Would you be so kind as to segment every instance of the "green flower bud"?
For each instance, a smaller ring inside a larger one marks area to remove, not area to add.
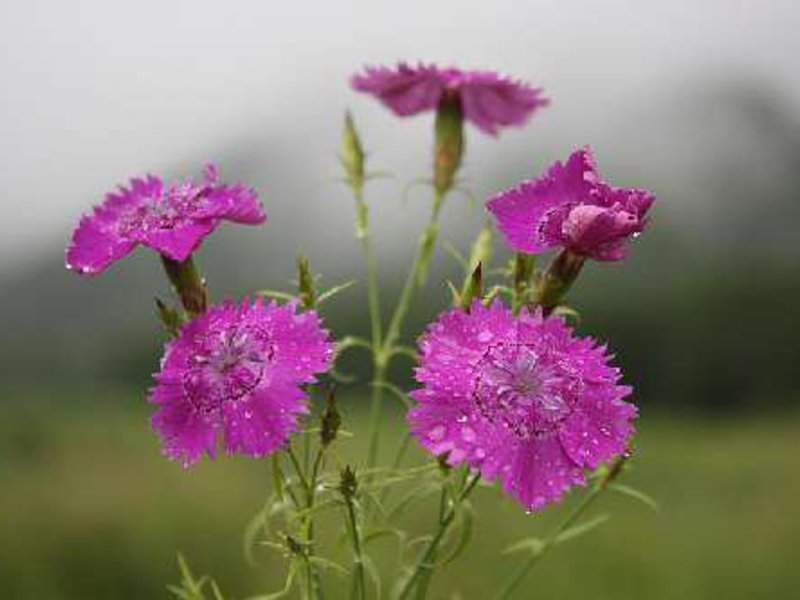
[[[302,305],[306,309],[311,309],[315,306],[317,298],[315,287],[314,278],[312,274],[309,259],[298,255],[297,261],[298,279],[298,295]]]
[[[321,419],[320,440],[323,447],[327,447],[335,440],[342,421],[341,416],[337,409],[335,397],[335,387],[331,387],[326,398],[326,407]]]
[[[459,304],[461,308],[468,310],[474,299],[482,299],[483,295],[482,276],[482,265],[479,261],[471,275],[466,278],[463,289],[459,296]]]
[[[355,472],[348,464],[341,472],[339,487],[339,491],[346,500],[352,499],[355,495],[358,488],[358,484]]]
[[[355,190],[360,190],[363,186],[365,178],[365,154],[351,114],[348,110],[345,115],[341,154],[340,159],[345,172],[348,184]]]

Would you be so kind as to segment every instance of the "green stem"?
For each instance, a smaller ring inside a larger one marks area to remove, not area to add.
[[[363,553],[361,539],[359,531],[352,497],[345,496],[346,503],[354,554],[354,563],[353,580],[352,597],[356,600],[364,600],[366,597],[366,588]]]
[[[380,422],[386,364],[382,346],[382,329],[379,290],[377,275],[377,266],[369,220],[369,209],[364,199],[362,187],[358,185],[352,186],[356,207],[357,218],[356,229],[356,237],[360,241],[366,265],[366,273],[368,304],[371,332],[371,348],[373,360],[373,370],[369,425],[370,433],[368,451],[368,468],[374,467],[377,461],[379,445]]]
[[[162,254],[161,257],[163,266],[172,285],[179,297],[184,308],[191,318],[205,311],[208,302],[206,286],[191,255],[183,262],[173,260]]]
[[[399,337],[401,328],[409,309],[413,293],[421,276],[426,270],[436,244],[438,232],[438,221],[445,195],[436,193],[430,218],[421,237],[417,254],[405,282],[388,327],[385,338],[376,345],[373,327],[373,352],[374,368],[372,384],[372,395],[370,415],[370,439],[368,455],[368,467],[372,469],[377,463],[378,456],[383,393],[383,385],[386,371],[395,344]]]
[[[386,364],[381,351],[374,352],[374,364],[371,396],[369,424],[370,438],[369,436],[368,459],[367,464],[370,469],[374,467],[377,463],[378,458],[380,435],[380,427],[383,399],[383,386],[385,382],[385,374]]]
[[[445,195],[437,193],[434,198],[432,210],[429,220],[421,237],[418,251],[407,277],[390,322],[383,344],[383,348],[388,351],[392,349],[400,334],[400,331],[408,312],[415,287],[420,276],[427,268],[427,264],[431,259],[438,235],[438,222]]]
[[[308,587],[307,594],[309,599],[319,598],[323,597],[320,575],[311,563],[310,558],[314,556],[314,535],[313,518],[311,510],[314,504],[318,474],[321,465],[324,452],[323,448],[319,449],[315,458],[310,478],[307,478],[295,453],[290,444],[286,451],[297,474],[305,495],[307,514],[303,520],[305,539],[305,552],[306,578]]]
[[[571,287],[580,272],[585,261],[585,257],[574,253],[568,250],[564,250],[556,257],[545,272],[541,274],[535,290],[535,301],[537,305],[541,306],[545,314],[549,314],[561,301],[563,297]]]
[[[438,529],[433,539],[429,543],[411,576],[406,582],[397,600],[404,600],[410,597],[411,592],[417,587],[416,599],[420,600],[424,598],[427,591],[428,580],[431,576],[435,566],[434,561],[440,545],[445,535],[455,519],[461,504],[476,487],[480,479],[479,473],[473,477],[462,491],[454,498],[449,510],[440,511],[440,518],[438,524]]]
[[[379,291],[377,276],[377,266],[372,235],[369,225],[369,209],[363,197],[363,191],[357,187],[354,191],[357,207],[357,236],[360,240],[366,264],[366,272],[368,303],[371,328],[371,332],[373,348],[380,348],[382,333]]]

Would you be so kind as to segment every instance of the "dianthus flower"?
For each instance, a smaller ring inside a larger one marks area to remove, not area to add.
[[[239,304],[228,302],[213,307],[184,326],[176,339],[168,343],[154,387],[150,391],[149,400],[158,406],[152,418],[153,429],[161,436],[165,454],[187,466],[196,461],[204,452],[213,458],[217,445],[223,445],[227,452],[258,456],[269,454],[285,444],[290,434],[298,429],[298,415],[307,412],[306,395],[301,386],[315,381],[315,375],[328,370],[333,354],[333,345],[317,314],[311,311],[297,313],[295,304],[264,303],[259,299],[252,303],[246,300]]]
[[[510,246],[516,251],[533,254],[555,247],[562,247],[579,256],[604,261],[616,261],[626,257],[628,240],[642,231],[646,224],[646,213],[656,197],[647,190],[614,187],[600,180],[590,148],[583,148],[573,153],[565,163],[557,162],[540,178],[528,181],[498,194],[488,202],[487,206],[497,219],[499,229],[503,232]]]
[[[415,377],[423,387],[411,393],[417,404],[407,416],[414,436],[424,448],[436,455],[446,454],[449,464],[466,463],[490,480],[500,479],[504,489],[530,511],[559,500],[568,488],[584,483],[584,468],[592,469],[625,451],[633,430],[632,421],[637,413],[636,407],[622,400],[632,392],[630,387],[618,384],[620,370],[609,365],[609,355],[590,338],[576,338],[560,317],[543,317],[540,312],[514,315],[498,300],[489,308],[475,300],[469,312],[459,309],[448,311],[430,326],[420,342],[420,364]]]
[[[189,180],[168,185],[160,178],[152,175],[131,179],[129,187],[122,186],[115,192],[109,193],[101,204],[95,207],[92,213],[83,217],[74,233],[66,254],[66,267],[83,274],[98,274],[114,262],[124,257],[140,244],[150,247],[170,259],[181,262],[187,259],[203,240],[223,220],[246,224],[259,224],[265,222],[266,215],[255,191],[240,184],[227,185],[219,183],[218,169],[210,165],[205,169],[203,182]]]
[[[353,75],[350,82],[354,89],[374,95],[399,116],[408,116],[438,108],[444,99],[458,99],[465,118],[487,134],[495,135],[500,127],[523,124],[536,109],[547,105],[549,101],[542,96],[542,90],[491,71],[463,70],[423,64],[413,65],[402,62],[395,67],[367,67],[362,74]]]

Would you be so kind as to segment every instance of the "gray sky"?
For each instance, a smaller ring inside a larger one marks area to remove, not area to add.
[[[531,161],[539,166],[563,154],[568,146],[587,143],[610,147],[619,128],[646,128],[651,117],[647,105],[675,101],[709,79],[743,75],[777,91],[795,105],[800,99],[798,60],[800,18],[796,0],[735,2],[722,0],[527,2],[406,1],[402,2],[315,2],[139,0],[135,2],[4,0],[0,3],[0,66],[5,90],[0,101],[0,196],[5,216],[0,227],[0,270],[18,265],[22,258],[51,251],[53,239],[65,240],[78,216],[117,183],[144,171],[182,174],[209,159],[217,159],[225,174],[244,176],[264,193],[273,225],[298,213],[333,219],[336,226],[350,224],[349,214],[336,221],[342,208],[330,185],[343,108],[352,106],[379,166],[398,168],[403,177],[419,175],[426,165],[427,150],[419,148],[430,127],[429,119],[415,119],[402,127],[376,104],[347,90],[346,77],[364,63],[382,63],[407,58],[495,68],[544,86],[554,102],[529,128],[504,135],[501,142],[507,153],[557,151]],[[494,142],[471,133],[470,165],[492,168],[503,158]],[[651,140],[627,132],[627,154],[655,161]],[[286,181],[286,173],[302,173],[295,181]]]

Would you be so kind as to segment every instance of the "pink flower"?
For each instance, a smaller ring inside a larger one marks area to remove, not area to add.
[[[131,179],[129,187],[122,187],[106,196],[105,200],[81,220],[66,251],[66,267],[83,274],[98,274],[112,263],[124,257],[140,244],[147,246],[176,261],[185,261],[202,241],[223,220],[247,224],[260,224],[266,221],[266,215],[255,191],[240,184],[227,185],[218,183],[218,170],[211,164],[205,170],[203,182],[198,183],[191,180],[168,185],[154,175]]]
[[[585,148],[572,153],[566,163],[556,162],[544,175],[498,194],[488,202],[487,206],[497,219],[499,228],[504,234],[510,246],[516,251],[535,254],[553,247],[564,247],[576,254],[602,261],[622,260],[627,254],[627,241],[643,230],[646,224],[645,215],[656,197],[647,190],[613,187],[599,179],[591,149]]]
[[[584,471],[625,452],[637,411],[633,405],[623,401],[632,392],[630,387],[618,384],[621,372],[608,364],[610,356],[590,338],[577,338],[561,319],[523,311],[517,318],[498,300],[489,308],[476,301],[468,312],[459,309],[448,311],[429,327],[420,344],[420,364],[415,377],[422,387],[411,393],[418,403],[407,415],[412,432],[421,445],[435,455],[447,454],[449,464],[466,463],[488,479],[500,479],[505,490],[531,511],[558,500],[572,486],[585,484]]]
[[[296,304],[263,303],[260,299],[251,304],[246,300],[239,304],[230,302],[215,306],[185,325],[176,339],[168,343],[154,387],[150,392],[149,400],[158,406],[152,418],[153,429],[161,435],[165,454],[187,466],[196,461],[204,452],[213,458],[217,445],[221,440],[227,452],[258,456],[269,454],[285,444],[290,434],[298,429],[298,416],[308,411],[304,401],[307,396],[301,385],[316,382],[315,375],[329,369],[334,347],[316,312],[296,313]]]
[[[485,133],[496,135],[500,127],[524,124],[537,109],[548,105],[549,101],[542,96],[542,90],[491,71],[465,71],[455,68],[440,68],[434,65],[419,64],[415,66],[402,62],[394,68],[384,67],[367,67],[362,74],[351,77],[351,84],[354,89],[374,95],[396,114],[400,116],[409,116],[437,108],[444,97],[458,97],[465,117]]]

